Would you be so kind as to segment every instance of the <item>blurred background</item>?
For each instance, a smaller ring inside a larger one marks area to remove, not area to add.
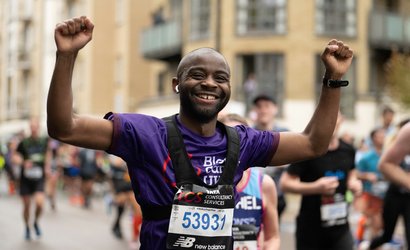
[[[57,23],[72,17],[84,15],[89,16],[95,25],[93,40],[79,53],[75,67],[73,79],[74,105],[78,113],[101,117],[107,112],[136,112],[162,117],[178,112],[179,100],[171,88],[171,78],[175,76],[178,63],[186,53],[199,47],[213,47],[225,56],[231,67],[232,97],[224,112],[237,113],[247,117],[252,116],[251,99],[262,92],[276,99],[279,110],[277,119],[279,123],[293,131],[301,131],[313,113],[320,91],[324,69],[319,56],[329,40],[335,38],[346,42],[355,52],[354,62],[345,77],[351,85],[343,90],[341,109],[346,119],[341,131],[358,142],[367,136],[370,130],[381,123],[381,110],[387,105],[395,109],[394,123],[410,115],[410,62],[408,54],[410,47],[410,1],[404,0],[197,0],[0,0],[0,145],[4,148],[7,141],[17,133],[28,133],[28,120],[34,116],[40,118],[43,134],[46,130],[46,99],[55,59],[54,27]],[[282,228],[290,240],[294,227],[293,220],[297,205],[296,201],[290,203],[288,209],[291,213],[285,214]],[[18,208],[17,201],[2,199],[4,203]],[[17,230],[21,231],[20,218],[16,215]],[[282,249],[293,249],[285,245]],[[18,233],[18,240],[23,240]]]
[[[198,47],[212,47],[220,51],[231,65],[233,95],[227,109],[231,112],[247,115],[249,100],[254,95],[261,92],[268,93],[275,98],[280,108],[278,120],[291,130],[302,130],[313,112],[318,96],[324,70],[319,56],[327,42],[334,37],[350,45],[355,50],[355,59],[346,77],[350,82],[350,86],[344,89],[341,109],[347,120],[344,127],[359,136],[366,134],[379,120],[381,107],[386,104],[394,106],[398,120],[409,112],[405,105],[409,98],[405,96],[409,81],[405,60],[410,47],[410,2],[405,0],[237,0],[154,0],[148,1],[122,0],[0,0],[0,139],[27,127],[27,119],[32,116],[40,117],[44,129],[46,96],[55,60],[54,28],[57,23],[71,17],[83,15],[89,16],[95,25],[93,40],[80,52],[75,68],[73,83],[76,110],[80,113],[101,116],[108,111],[146,113],[162,117],[178,111],[178,98],[171,90],[171,78],[175,73],[179,61],[184,54]]]

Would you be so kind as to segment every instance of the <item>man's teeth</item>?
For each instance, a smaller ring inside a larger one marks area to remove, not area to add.
[[[215,100],[216,99],[215,96],[207,95],[198,95],[200,98],[210,100]]]

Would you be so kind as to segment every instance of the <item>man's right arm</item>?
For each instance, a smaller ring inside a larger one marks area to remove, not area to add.
[[[73,111],[72,76],[76,57],[80,49],[84,47],[91,39],[94,26],[88,18],[84,17],[77,17],[57,24],[55,31],[55,39],[57,47],[57,55],[56,62],[49,90],[47,102],[47,118],[48,132],[50,136],[61,141],[78,146],[103,150],[107,150],[111,144],[113,129],[113,123],[107,120],[76,115]]]

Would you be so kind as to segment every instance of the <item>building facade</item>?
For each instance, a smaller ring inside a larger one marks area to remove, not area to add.
[[[385,80],[383,68],[393,50],[406,51],[410,40],[410,2],[401,0],[347,0],[343,1],[327,0],[309,0],[305,1],[291,0],[204,0],[182,1],[162,1],[160,6],[168,9],[166,22],[154,26],[143,32],[143,55],[148,58],[166,62],[170,72],[175,71],[177,61],[187,52],[199,47],[213,47],[220,51],[226,58],[231,66],[233,99],[245,103],[247,98],[252,99],[252,95],[260,93],[268,93],[274,97],[281,108],[281,122],[293,130],[299,131],[303,129],[314,110],[319,95],[324,69],[320,59],[320,55],[326,43],[333,38],[339,39],[350,45],[356,51],[353,63],[346,77],[350,82],[350,87],[343,89],[341,109],[347,119],[345,129],[362,136],[367,133],[379,122],[380,108],[386,104],[395,106],[394,101],[384,91]],[[172,18],[173,5],[179,5],[182,12],[180,19]],[[250,92],[246,86],[250,78],[257,87]],[[149,105],[144,111],[156,113]],[[175,36],[166,37],[170,34],[179,34]],[[158,87],[164,83],[157,82]]]
[[[407,51],[410,43],[410,2],[405,0],[232,0],[156,0],[150,1],[123,0],[0,0],[0,54],[0,137],[9,135],[22,127],[30,116],[39,116],[45,127],[46,111],[46,98],[55,59],[54,30],[55,24],[70,17],[84,15],[89,16],[95,25],[93,40],[79,53],[73,77],[74,106],[78,113],[102,117],[107,111],[122,112],[141,112],[161,117],[178,112],[178,96],[171,90],[171,79],[175,74],[179,60],[188,52],[199,47],[213,47],[225,56],[231,67],[232,99],[226,111],[245,115],[252,96],[261,92],[270,94],[276,99],[280,107],[280,122],[294,131],[302,130],[313,112],[317,101],[324,69],[320,60],[320,54],[328,41],[333,38],[343,40],[355,50],[354,62],[346,77],[350,82],[350,86],[344,89],[341,109],[348,119],[345,127],[359,135],[366,133],[378,122],[380,106],[394,102],[383,90],[384,81],[383,68],[393,50]]]

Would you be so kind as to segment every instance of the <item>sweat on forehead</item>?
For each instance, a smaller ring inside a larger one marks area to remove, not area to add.
[[[228,72],[230,71],[229,66],[226,60],[223,55],[214,49],[210,48],[200,48],[190,52],[182,58],[178,66],[177,71],[177,77],[180,78],[183,72],[189,67],[193,60],[199,57],[206,55],[212,55],[216,57],[218,57],[225,62]]]

